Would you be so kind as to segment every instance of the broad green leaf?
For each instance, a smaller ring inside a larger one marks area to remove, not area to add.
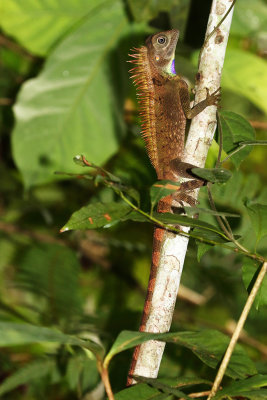
[[[223,137],[223,148],[228,154],[234,150],[238,147],[238,143],[243,141],[250,140],[254,140],[254,131],[249,122],[239,115],[230,111],[226,111],[222,112],[219,112],[219,122],[221,125]],[[231,159],[235,166],[238,167],[245,157],[249,154],[252,149],[251,145],[241,150],[232,156]]]
[[[259,204],[254,204],[250,201],[246,201],[245,203],[246,209],[250,218],[251,222],[257,237],[257,241],[258,241],[266,235],[267,235],[267,205]]]
[[[68,222],[64,225],[60,231],[63,232],[77,229],[81,230],[88,229],[94,229],[108,226],[117,222],[122,219],[127,219],[127,214],[131,212],[131,208],[127,204],[123,203],[113,202],[108,203],[104,203],[96,202],[83,207],[79,210],[73,213]]]
[[[150,189],[150,193],[152,209],[154,209],[155,205],[159,202],[159,200],[179,190],[180,188],[180,184],[172,181],[166,180],[160,180],[162,181],[158,181],[152,185]]]
[[[229,89],[236,93],[246,97],[248,99],[262,111],[267,114],[267,98],[266,94],[267,80],[267,63],[261,58],[255,55],[251,52],[237,49],[228,48],[227,51],[222,76],[222,87]]]
[[[213,183],[224,183],[228,181],[231,178],[232,174],[229,170],[221,168],[209,168],[211,169],[205,168],[192,168],[192,173],[193,173],[197,176],[203,179]]]
[[[242,274],[244,283],[246,288],[247,288],[248,292],[250,292],[257,276],[260,268],[262,267],[257,262],[247,257],[243,259],[243,263]],[[265,276],[263,280],[262,284],[257,294],[254,302],[254,306],[258,309],[262,306],[266,306],[267,304],[267,276]]]
[[[26,187],[60,178],[53,173],[57,170],[77,173],[84,171],[72,163],[73,157],[81,153],[85,154],[86,158],[97,164],[102,164],[117,151],[123,126],[119,104],[120,100],[119,93],[114,99],[114,89],[112,81],[109,61],[111,51],[115,48],[127,25],[122,3],[118,1],[111,1],[99,6],[94,13],[89,13],[82,24],[72,31],[54,50],[47,59],[43,70],[37,78],[28,81],[23,85],[14,108],[16,124],[12,139],[14,159],[22,174]]]
[[[118,400],[132,400],[136,399],[141,400],[162,400],[166,399],[169,395],[160,393],[157,389],[151,387],[145,384],[139,384],[125,389],[119,392],[115,395],[115,399]]]
[[[261,390],[258,389],[264,386],[267,387],[267,375],[256,375],[243,380],[239,380],[230,384],[230,385],[217,392],[218,393],[214,396],[214,400],[218,400],[226,398],[232,398],[236,397],[237,398],[242,397],[240,398],[258,399],[263,398],[261,399],[267,398],[263,395],[267,396],[267,389]]]
[[[148,378],[140,376],[134,376],[134,377],[137,382],[146,383],[155,388],[167,394],[172,395],[173,395],[180,398],[181,397],[189,400],[191,398],[186,395],[186,394],[179,390],[175,387],[170,386],[162,382],[161,382],[157,379]]]
[[[218,331],[212,330],[204,330],[206,331],[194,332],[185,332],[156,334],[150,334],[141,332],[123,331],[119,335],[105,358],[104,365],[108,365],[112,358],[119,353],[142,343],[148,340],[159,340],[183,346],[189,349],[208,366],[212,368],[217,368],[220,361],[229,343],[229,338]],[[253,363],[246,354],[240,345],[237,345],[233,354],[229,365],[225,374],[233,378],[243,378],[257,373],[257,372]]]
[[[29,383],[37,379],[45,377],[51,373],[52,369],[56,368],[56,361],[52,359],[43,359],[35,361],[29,363],[24,366],[22,366],[10,376],[9,376],[1,383],[0,388],[0,394],[1,396],[6,393],[12,390],[21,385]]]
[[[160,382],[164,383],[164,384],[174,388],[180,388],[191,387],[195,385],[205,385],[212,386],[212,382],[208,380],[197,377],[189,376],[184,377],[183,375],[183,377],[175,378],[162,378],[161,377]],[[154,379],[151,379],[152,383],[150,384],[154,385],[153,384]],[[159,382],[158,380],[157,378],[157,382]]]
[[[103,0],[92,0],[88,1],[82,0],[52,0],[48,1],[40,0],[6,0],[0,2],[0,25],[5,32],[14,37],[29,51],[41,56],[46,54],[56,42],[60,39],[72,28],[86,16],[94,11],[98,7],[107,2]]]
[[[46,343],[44,342],[53,343],[66,344],[79,346],[91,350],[95,354],[97,358],[102,358],[103,354],[103,347],[100,345],[90,340],[83,340],[71,335],[64,334],[59,331],[52,329],[33,325],[29,324],[21,324],[5,322],[0,322],[0,347],[8,347],[18,345],[24,345],[32,343]]]
[[[262,31],[266,31],[267,9],[267,5],[261,0],[244,0],[236,2],[231,28],[231,34],[241,36],[248,36],[257,33],[262,30]]]

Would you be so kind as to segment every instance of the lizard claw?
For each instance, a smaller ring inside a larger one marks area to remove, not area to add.
[[[215,105],[217,106],[221,98],[221,87],[219,87],[211,94],[210,95],[209,90],[210,89],[206,88],[206,94],[207,92],[206,98],[208,105]]]

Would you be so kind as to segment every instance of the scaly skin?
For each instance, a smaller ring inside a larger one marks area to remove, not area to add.
[[[175,50],[179,34],[178,30],[169,30],[149,37],[146,41],[146,45],[140,48],[134,49],[135,54],[129,54],[134,59],[130,61],[137,66],[130,70],[132,78],[137,87],[137,95],[139,96],[140,112],[142,123],[142,134],[145,140],[148,154],[152,164],[156,171],[158,179],[179,181],[180,177],[188,177],[192,179],[190,172],[192,165],[181,162],[184,149],[186,119],[191,119],[210,105],[216,105],[219,99],[219,90],[210,95],[207,90],[207,98],[190,109],[190,97],[187,84],[181,77],[175,74],[174,63]],[[155,227],[154,234],[151,271],[141,324],[139,330],[146,331],[146,324],[151,307],[151,302],[161,253],[162,243],[164,239],[165,229]],[[186,192],[202,185],[203,181],[195,179],[181,184],[180,189],[175,195],[176,200],[193,204],[194,200]],[[134,352],[126,386],[132,385],[135,367],[138,357],[140,346],[137,346]],[[173,196],[167,196],[158,203],[158,212],[170,212],[173,199]]]

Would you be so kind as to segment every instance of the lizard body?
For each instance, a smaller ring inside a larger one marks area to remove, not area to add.
[[[148,154],[152,164],[156,171],[159,180],[163,179],[177,181],[182,177],[192,178],[189,170],[194,166],[182,162],[184,148],[186,120],[192,118],[208,106],[217,104],[219,97],[218,90],[210,95],[207,90],[207,98],[191,108],[190,104],[190,97],[187,84],[180,76],[176,75],[174,66],[175,50],[179,34],[178,30],[170,30],[149,36],[144,47],[132,49],[136,52],[130,55],[134,59],[130,61],[136,65],[130,70],[132,78],[137,87],[137,93],[139,100],[142,125],[142,134],[145,140]],[[146,331],[146,325],[151,307],[151,301],[154,289],[161,252],[162,243],[164,239],[165,230],[156,226],[154,233],[153,242],[152,263],[146,299],[139,331]],[[193,197],[187,196],[186,192],[202,185],[203,181],[195,179],[181,184],[179,191],[174,197],[179,201],[185,201],[190,204],[194,203]],[[158,205],[158,212],[170,212],[173,199],[171,194],[160,201]],[[137,360],[140,346],[136,346],[134,353],[128,377],[127,385],[131,385],[133,381],[132,377]]]

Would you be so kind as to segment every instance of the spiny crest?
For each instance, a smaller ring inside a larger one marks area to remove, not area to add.
[[[130,76],[137,88],[137,93],[139,105],[139,112],[141,119],[141,132],[146,144],[147,152],[153,166],[157,171],[158,165],[157,151],[156,144],[156,133],[154,107],[154,90],[146,46],[141,47],[132,49],[134,53],[128,55],[134,59],[127,62],[135,64],[135,67],[130,70],[131,76]]]

